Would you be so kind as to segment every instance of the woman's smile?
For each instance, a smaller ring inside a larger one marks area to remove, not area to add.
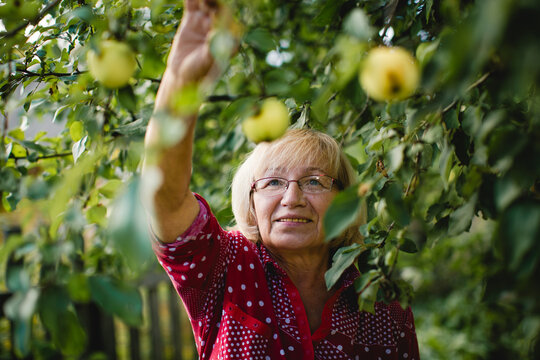
[[[264,244],[278,250],[290,250],[294,249],[298,251],[307,250],[315,246],[319,246],[323,243],[324,235],[322,221],[325,212],[336,193],[332,191],[316,194],[304,193],[296,182],[290,182],[289,186],[282,194],[275,196],[266,196],[255,191],[253,199],[261,239]],[[309,166],[302,168],[277,173],[266,174],[262,176],[278,176],[287,179],[298,179],[310,175],[324,173],[324,170],[316,166]]]

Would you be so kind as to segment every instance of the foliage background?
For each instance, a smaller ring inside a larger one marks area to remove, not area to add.
[[[540,104],[538,90],[540,74],[540,4],[534,0],[334,0],[259,1],[231,0],[226,2],[243,30],[239,50],[228,62],[232,34],[227,27],[216,32],[211,50],[224,65],[222,77],[203,103],[196,135],[193,188],[207,197],[222,224],[231,224],[228,181],[236,165],[253,146],[242,135],[240,122],[260,99],[275,95],[289,107],[294,126],[308,126],[328,132],[341,142],[358,170],[361,195],[355,185],[332,205],[336,218],[348,220],[366,202],[369,222],[362,227],[366,245],[339,251],[328,281],[339,273],[339,268],[355,260],[364,275],[357,284],[361,303],[367,310],[375,299],[396,298],[413,306],[422,356],[427,359],[539,358],[540,321],[539,296],[540,231],[539,180],[540,166]],[[73,357],[85,351],[86,337],[75,310],[78,303],[94,302],[126,323],[137,326],[142,322],[142,299],[135,283],[154,266],[139,198],[142,141],[172,37],[182,13],[182,3],[159,0],[105,1],[73,0],[1,0],[0,13],[4,31],[0,32],[0,86],[2,133],[0,145],[0,174],[2,245],[0,252],[1,287],[13,294],[4,305],[4,313],[14,324],[16,354],[60,354]],[[381,44],[402,46],[417,56],[424,77],[415,96],[402,102],[376,103],[365,96],[358,82],[358,72],[367,49]],[[137,53],[139,67],[129,86],[116,90],[104,89],[86,71],[85,53],[107,37],[128,42]],[[32,335],[31,324],[38,320],[50,335],[39,343]],[[36,125],[51,122],[59,126],[60,132],[32,132]],[[348,223],[329,221],[329,231],[337,231]]]

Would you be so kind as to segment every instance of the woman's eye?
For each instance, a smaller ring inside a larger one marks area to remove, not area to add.
[[[271,179],[270,181],[269,179],[267,186],[279,186],[281,183],[282,182],[278,179]]]
[[[320,186],[321,184],[319,180],[317,179],[309,179],[308,185],[309,184],[311,186]]]

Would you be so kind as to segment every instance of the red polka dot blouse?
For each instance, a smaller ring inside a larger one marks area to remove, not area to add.
[[[240,232],[227,232],[221,228],[206,202],[198,195],[201,210],[191,227],[173,243],[154,242],[154,249],[160,263],[168,274],[187,310],[192,326],[200,359],[242,359],[249,360],[306,359],[420,359],[411,309],[403,310],[397,302],[387,305],[377,302],[374,315],[364,312],[359,312],[353,282],[359,274],[354,266],[347,270],[340,280],[339,288],[325,305],[321,327],[311,334],[305,310],[298,291],[283,269],[276,263],[264,246],[258,245],[248,240]]]

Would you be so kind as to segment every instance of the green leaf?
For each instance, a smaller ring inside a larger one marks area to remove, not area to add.
[[[88,140],[88,136],[84,136],[83,138],[73,144],[72,149],[73,159],[75,163],[76,163],[79,158],[86,149],[86,141]]]
[[[355,280],[354,284],[356,291],[359,295],[358,299],[359,311],[366,311],[373,314],[375,313],[375,304],[379,287],[378,280],[380,276],[379,271],[373,270],[363,274]]]
[[[421,67],[424,67],[430,60],[433,56],[437,49],[439,45],[439,41],[434,41],[432,42],[426,42],[419,44],[416,50],[416,58],[418,61]]]
[[[433,4],[433,0],[426,0],[425,15],[426,13],[426,22],[429,22],[430,15]]]
[[[87,210],[86,216],[88,220],[89,223],[94,223],[100,225],[100,227],[105,227],[107,223],[106,221],[107,209],[106,207],[101,205],[97,205],[92,207]]]
[[[15,262],[8,262],[6,270],[6,286],[9,290],[13,292],[18,291],[27,291],[30,287],[31,282],[29,273],[27,268],[23,265],[19,263]]]
[[[118,179],[110,179],[106,184],[99,188],[98,192],[107,198],[110,199],[114,198],[123,185],[122,181]]]
[[[465,231],[468,231],[470,227],[475,213],[477,198],[477,194],[475,194],[464,204],[458,208],[450,214],[450,218],[448,234],[450,236],[454,236],[460,234]]]
[[[327,289],[331,289],[337,282],[343,273],[366,248],[360,244],[354,244],[346,247],[342,247],[337,250],[333,257],[333,261],[332,266],[325,274],[325,280]]]
[[[51,151],[47,148],[33,141],[21,140],[20,142],[24,147],[28,149],[33,150],[40,153],[45,155],[50,153]]]
[[[495,184],[495,199],[496,205],[498,210],[503,210],[509,205],[517,198],[523,193],[523,189],[517,181],[510,176],[506,176],[502,178],[497,180]]]
[[[126,124],[119,125],[118,127],[114,129],[114,132],[120,134],[125,135],[130,138],[138,137],[143,138],[145,134],[146,128],[148,123],[148,119],[137,119],[137,120],[130,122]]]
[[[418,249],[416,244],[413,240],[406,238],[400,240],[400,245],[399,250],[408,253],[414,253],[418,252]]]
[[[275,69],[265,74],[264,79],[265,88],[267,93],[270,94],[281,96],[289,94],[292,83],[296,80],[297,76],[294,72],[282,69]]]
[[[132,271],[139,272],[143,270],[153,257],[149,234],[149,226],[144,208],[140,198],[140,180],[136,178],[130,182],[125,191],[114,203],[108,222],[109,226],[108,231],[114,247],[121,256]]]
[[[68,111],[72,110],[71,105],[67,104],[69,105],[64,105],[57,108],[53,116],[52,122],[54,123],[62,120],[62,117],[66,116]]]
[[[58,229],[63,220],[70,202],[80,190],[80,187],[85,175],[93,172],[103,154],[101,153],[86,153],[86,156],[81,157],[75,166],[63,170],[61,181],[56,184],[54,192],[47,203],[47,214],[51,220],[51,224],[48,231],[50,237],[55,239],[58,235]],[[104,152],[105,148],[100,150]]]
[[[393,173],[400,169],[403,163],[405,146],[404,144],[400,144],[390,150],[389,154],[390,160],[389,170]]]
[[[82,303],[88,302],[91,298],[91,293],[89,285],[87,275],[80,273],[73,273],[69,278],[67,285],[67,290],[69,294],[70,298],[77,302],[84,302]]]
[[[401,186],[394,182],[388,182],[384,189],[383,188],[382,194],[386,201],[386,207],[393,221],[394,221],[401,226],[406,226],[410,221],[410,216],[409,211],[404,202],[402,198],[404,194]]]
[[[164,127],[163,131],[170,131],[171,125],[175,123],[179,124],[183,124],[175,115],[188,115],[195,114],[199,108],[203,100],[202,98],[201,89],[198,84],[191,83],[185,86],[180,90],[173,93],[171,97],[171,102],[170,106],[173,111],[173,116],[168,117],[168,116],[162,117],[166,120],[170,120],[166,127]],[[172,144],[176,143],[183,135],[183,131],[180,136],[171,143]],[[163,133],[160,137],[164,138]],[[170,113],[165,115],[171,115]]]
[[[23,236],[18,234],[14,235],[10,235],[3,244],[0,248],[0,280],[3,280],[6,274],[6,270],[8,262],[10,256],[16,249],[21,247],[26,241]]]
[[[13,192],[17,191],[19,184],[18,178],[19,176],[18,172],[12,167],[4,167],[0,169],[0,191]]]
[[[75,142],[76,142],[82,139],[83,135],[84,127],[83,123],[80,121],[74,121],[70,126],[69,131],[71,139]]]
[[[223,110],[220,115],[220,121],[224,122],[228,120],[238,121],[253,114],[255,111],[255,106],[257,103],[257,97],[243,97],[234,101]]]
[[[225,68],[227,63],[237,47],[237,43],[235,38],[232,33],[223,29],[218,29],[213,35],[210,41],[210,49],[211,53],[216,60],[219,64],[221,68]]]
[[[365,12],[361,8],[356,8],[347,15],[344,21],[344,31],[350,35],[353,36],[362,41],[368,41],[371,37],[375,30],[371,27],[369,19]]]
[[[323,1],[318,4],[322,4],[321,8],[313,20],[314,23],[319,26],[327,26],[337,19],[337,16],[341,3],[340,1]]]
[[[114,280],[109,277],[100,275],[96,275],[88,278],[93,300],[101,306],[109,314],[117,316],[130,326],[141,326],[143,319],[143,307],[141,294],[136,288],[129,286],[124,282]]]
[[[245,35],[244,41],[255,48],[263,52],[267,52],[276,48],[276,44],[271,33],[267,29],[261,28],[255,28]]]
[[[441,178],[446,189],[448,185],[453,162],[454,153],[453,146],[449,145],[450,144],[445,144],[442,150],[439,160],[439,170]]]
[[[125,86],[119,89],[118,90],[118,100],[121,105],[127,109],[131,111],[135,111],[137,108],[137,98],[131,86]]]
[[[59,347],[63,355],[68,356],[75,356],[79,355],[84,351],[86,344],[86,334],[79,321],[67,294],[64,288],[56,287],[52,287],[45,289],[40,298],[39,305],[40,318],[52,337],[53,342]]]
[[[326,213],[323,221],[325,232],[325,241],[327,242],[337,237],[358,219],[360,208],[360,199],[358,196],[356,186],[352,186],[347,189],[337,194],[333,200]]]
[[[7,318],[13,321],[15,326],[13,330],[14,338],[14,345],[15,353],[22,357],[26,356],[30,352],[31,330],[31,319],[35,312],[37,303],[40,296],[40,291],[35,288],[30,288],[23,292],[16,292],[8,299],[4,305],[4,312]]]
[[[505,247],[506,252],[505,257],[509,259],[509,265],[512,270],[518,270],[522,264],[523,260],[538,242],[540,238],[540,202],[530,199],[525,199],[512,204],[504,213],[500,225],[500,235]],[[537,259],[538,257],[538,251],[534,251]]]

